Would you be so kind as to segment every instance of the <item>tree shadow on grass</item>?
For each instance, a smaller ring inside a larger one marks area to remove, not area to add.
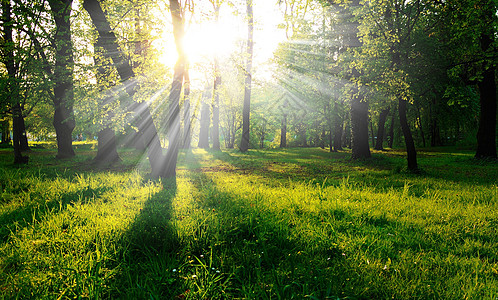
[[[111,290],[106,291],[106,298],[151,299],[174,299],[174,297],[165,297],[175,294],[178,290],[175,286],[171,271],[178,263],[177,253],[181,247],[181,242],[179,238],[175,223],[172,219],[173,212],[171,203],[177,192],[176,179],[169,179],[163,182],[163,187],[161,191],[150,196],[127,230],[122,236],[120,242],[120,249],[115,258],[118,272],[109,284]]]
[[[111,188],[106,187],[92,188],[88,186],[85,188],[77,191],[66,193],[62,193],[59,197],[55,198],[50,201],[45,201],[36,191],[30,193],[30,199],[40,199],[37,201],[31,201],[26,204],[14,210],[0,214],[0,242],[7,242],[11,233],[15,234],[18,231],[29,226],[35,222],[41,220],[45,215],[53,212],[54,210],[61,211],[65,210],[67,206],[74,202],[81,201],[84,203],[92,201],[98,198]],[[19,186],[18,189],[9,193],[9,197],[26,191],[30,188],[28,187]]]

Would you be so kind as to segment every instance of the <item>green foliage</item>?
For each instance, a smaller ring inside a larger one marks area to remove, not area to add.
[[[495,298],[498,294],[496,224],[497,215],[498,167],[495,162],[475,162],[470,152],[457,150],[422,151],[419,156],[424,173],[417,176],[403,171],[403,154],[399,152],[375,153],[370,161],[350,162],[347,153],[331,153],[315,148],[237,152],[207,152],[203,150],[181,152],[177,181],[149,181],[142,167],[140,153],[125,151],[120,153],[123,161],[106,169],[93,171],[88,159],[95,155],[90,145],[81,144],[77,150],[80,155],[73,161],[56,161],[53,150],[33,150],[29,167],[13,168],[6,150],[0,151],[2,171],[0,175],[0,298],[104,298],[165,299],[248,298],[252,299],[398,298]]]

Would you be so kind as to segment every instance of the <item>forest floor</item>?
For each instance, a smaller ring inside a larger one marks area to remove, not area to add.
[[[121,162],[110,166],[96,166],[91,162],[96,153],[93,144],[76,144],[77,156],[72,160],[56,161],[54,149],[35,149],[29,153],[30,163],[26,166],[13,166],[12,150],[0,148],[0,298],[36,299],[41,298],[215,299],[480,299],[498,299],[498,162],[474,160],[472,151],[443,148],[418,151],[421,174],[412,174],[405,171],[406,162],[402,151],[374,152],[372,160],[350,161],[350,152],[330,153],[319,148],[259,150],[218,152],[196,149],[180,152],[177,180],[153,180],[148,175],[149,165],[143,153],[128,149],[120,150]]]

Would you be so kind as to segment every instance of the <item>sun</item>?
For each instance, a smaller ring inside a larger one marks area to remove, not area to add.
[[[221,24],[207,23],[202,24],[196,24],[195,26],[191,26],[186,33],[184,41],[184,47],[187,57],[191,63],[201,63],[205,61],[209,61],[215,58],[222,58],[228,56],[236,50],[236,43],[239,38],[238,33],[233,27],[227,26]]]
[[[221,23],[203,22],[205,23],[196,23],[186,26],[185,36],[183,40],[184,49],[188,60],[191,65],[198,64],[211,63],[215,58],[222,59],[228,57],[232,53],[237,50],[237,42],[242,39],[241,34],[237,26]],[[171,33],[167,33],[163,37],[161,44],[158,48],[162,48],[159,59],[162,64],[169,67],[173,67],[177,60],[178,56],[173,37]]]

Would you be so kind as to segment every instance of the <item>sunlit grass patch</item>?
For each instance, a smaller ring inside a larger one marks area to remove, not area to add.
[[[49,298],[61,297],[185,299],[230,298],[268,299],[355,297],[360,298],[492,298],[498,296],[498,237],[497,166],[493,163],[476,166],[470,154],[456,155],[433,152],[421,158],[422,176],[395,169],[405,164],[404,157],[375,152],[373,159],[357,162],[349,160],[348,153],[329,153],[319,148],[257,151],[252,150],[244,154],[234,151],[219,152],[196,149],[181,152],[177,180],[149,181],[145,162],[134,171],[133,165],[141,161],[141,153],[129,149],[119,154],[124,160],[108,170],[92,171],[90,167],[78,168],[81,163],[90,161],[92,154],[64,162],[55,162],[43,152],[43,158],[37,157],[37,150],[31,154],[38,163],[35,167],[15,168],[7,162],[2,162],[6,168],[0,175],[2,190],[0,206],[0,293],[2,297]],[[39,167],[50,163],[47,169]]]

